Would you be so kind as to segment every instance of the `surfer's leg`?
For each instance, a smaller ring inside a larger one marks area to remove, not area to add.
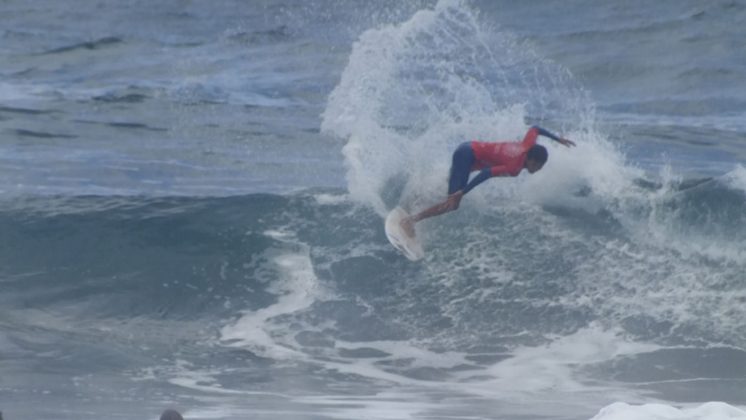
[[[474,153],[469,142],[463,142],[454,152],[452,158],[452,163],[450,171],[448,190],[448,196],[458,191],[466,188],[471,170],[475,160]]]
[[[453,154],[449,180],[448,199],[406,219],[402,219],[401,224],[402,229],[410,236],[415,237],[414,224],[421,220],[439,215],[457,209],[460,198],[454,199],[453,194],[459,191],[463,191],[468,183],[469,176],[475,159],[473,151],[469,142],[464,142],[455,150]]]

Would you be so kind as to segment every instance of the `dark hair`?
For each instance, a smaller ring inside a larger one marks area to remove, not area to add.
[[[527,159],[533,160],[542,165],[545,164],[548,158],[548,153],[545,147],[541,145],[533,145],[529,150],[527,154]]]

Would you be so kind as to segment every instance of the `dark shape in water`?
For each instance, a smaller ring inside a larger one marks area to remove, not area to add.
[[[180,413],[172,409],[166,409],[162,414],[160,418],[160,420],[184,420]],[[2,420],[1,417],[0,420]]]
[[[81,49],[90,50],[95,50],[104,47],[121,43],[123,41],[119,38],[115,37],[106,37],[93,41],[83,42],[75,44],[54,49],[44,52],[44,54],[55,54],[68,52]]]

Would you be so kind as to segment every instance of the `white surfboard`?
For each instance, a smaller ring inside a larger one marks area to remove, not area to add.
[[[404,217],[409,217],[408,213],[400,207],[396,207],[387,215],[385,222],[385,232],[388,239],[392,245],[405,255],[410,261],[416,261],[424,257],[424,252],[422,246],[416,238],[408,236],[401,227],[400,222]]]

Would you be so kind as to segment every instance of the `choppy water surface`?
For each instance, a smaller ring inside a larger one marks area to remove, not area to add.
[[[298,2],[289,0],[195,2],[95,1],[0,3],[0,262],[0,408],[6,418],[154,418],[166,407],[178,407],[189,419],[493,419],[744,418],[746,379],[746,191],[744,103],[746,80],[742,44],[746,8],[737,2],[503,2]],[[397,203],[414,211],[443,198],[451,150],[465,139],[508,140],[521,137],[531,123],[574,138],[577,149],[549,146],[550,162],[537,175],[489,181],[468,195],[458,212],[417,225],[428,257],[412,264],[392,250],[382,230],[382,216]]]

